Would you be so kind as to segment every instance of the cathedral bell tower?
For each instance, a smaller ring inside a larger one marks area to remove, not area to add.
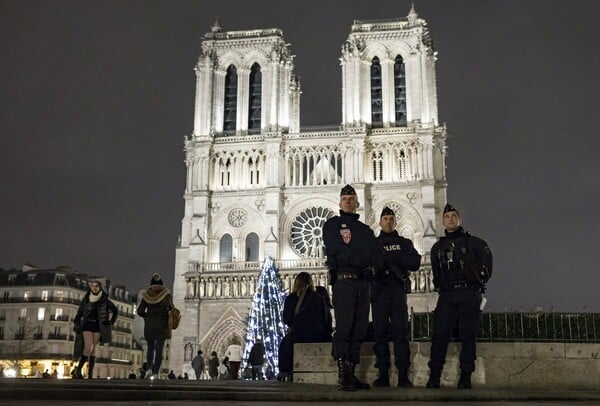
[[[441,227],[441,215],[446,199],[445,157],[446,149],[446,128],[438,123],[435,69],[436,56],[426,23],[412,8],[407,16],[393,19],[354,21],[347,39],[341,38],[342,102],[342,122],[326,126],[299,128],[300,84],[294,72],[293,58],[279,28],[223,31],[217,21],[203,38],[201,54],[195,67],[196,91],[193,131],[185,140],[185,159],[187,174],[184,196],[185,209],[181,225],[181,236],[176,249],[173,296],[175,305],[182,311],[183,322],[173,334],[170,344],[170,369],[188,368],[197,349],[222,356],[231,340],[244,341],[245,322],[265,255],[275,260],[284,289],[291,289],[296,275],[302,271],[310,273],[317,285],[327,286],[327,271],[322,229],[324,222],[338,213],[340,188],[351,183],[362,201],[358,212],[362,220],[378,234],[380,213],[386,205],[396,212],[398,234],[410,239],[423,257],[421,269],[411,275],[412,292],[409,296],[409,307],[417,311],[432,311],[435,297],[428,254]]]

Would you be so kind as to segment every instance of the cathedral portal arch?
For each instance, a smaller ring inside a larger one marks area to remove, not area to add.
[[[224,356],[228,346],[235,340],[241,343],[245,343],[245,325],[240,315],[231,305],[213,325],[212,327],[200,341],[200,347],[204,349],[205,353],[209,354],[213,351],[216,351],[220,359]]]

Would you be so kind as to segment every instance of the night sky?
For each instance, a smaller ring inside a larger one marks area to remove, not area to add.
[[[152,272],[160,272],[168,286],[172,284],[175,248],[182,218],[185,176],[183,138],[192,131],[195,83],[194,65],[200,52],[201,39],[218,16],[224,31],[280,27],[295,56],[295,72],[302,77],[301,126],[341,123],[341,92],[340,47],[349,33],[353,19],[377,19],[407,16],[411,1],[139,1],[0,1],[0,267],[8,269],[28,262],[47,269],[66,264],[85,274],[104,274],[133,291],[148,285]],[[450,136],[447,169],[449,201],[461,212],[465,228],[488,241],[495,256],[494,278],[489,282],[488,302],[493,310],[529,310],[537,306],[558,311],[600,311],[600,253],[598,249],[600,172],[598,124],[600,1],[543,1],[417,0],[416,11],[428,21],[438,55],[437,80],[440,122],[446,122]]]

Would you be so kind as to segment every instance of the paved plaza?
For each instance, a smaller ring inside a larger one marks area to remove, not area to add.
[[[600,404],[600,390],[554,389],[516,389],[476,387],[472,390],[458,390],[454,388],[442,388],[438,390],[430,390],[420,387],[408,389],[386,388],[366,391],[342,392],[330,385],[283,383],[272,381],[218,381],[164,380],[153,381],[145,380],[87,380],[81,381],[38,379],[0,379],[0,405],[19,404],[36,406],[63,405],[109,405],[113,406],[160,405],[192,405],[202,401],[202,405],[225,405],[229,406],[248,405],[297,405],[309,402],[315,406],[342,402],[344,406],[361,405],[391,404],[401,401],[417,404],[435,405],[448,402],[491,405],[509,402],[514,405],[525,404]]]

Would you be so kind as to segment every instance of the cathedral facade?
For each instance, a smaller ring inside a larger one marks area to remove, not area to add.
[[[196,65],[196,95],[193,133],[185,139],[187,178],[184,196],[185,210],[176,255],[174,282],[174,302],[182,312],[182,325],[173,332],[169,357],[171,369],[177,371],[187,367],[199,348],[206,354],[216,351],[221,359],[229,343],[235,338],[244,343],[245,323],[264,256],[275,259],[285,288],[290,288],[294,277],[300,271],[310,272],[318,284],[327,285],[321,227],[328,218],[337,214],[340,189],[346,184],[353,184],[361,203],[358,214],[378,234],[379,213],[387,205],[396,211],[398,233],[413,240],[416,248],[423,255],[422,268],[413,275],[409,306],[415,311],[433,311],[434,296],[428,254],[440,230],[447,185],[445,175],[446,129],[438,123],[434,50],[426,23],[411,9],[407,17],[387,20],[354,21],[348,36],[341,46],[340,64],[342,72],[342,123],[326,128],[300,128],[300,82],[294,71],[293,57],[280,29],[261,29],[242,31],[223,31],[217,22],[203,38],[201,55]]]

